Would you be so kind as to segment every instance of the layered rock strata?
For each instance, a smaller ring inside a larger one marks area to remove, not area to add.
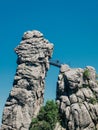
[[[48,40],[44,39],[43,34],[38,31],[27,31],[29,32],[25,32],[19,45],[16,47],[15,52],[17,53],[18,57],[17,63],[18,65],[16,72],[15,79],[14,77],[13,87],[6,102],[3,114],[2,122],[2,126],[1,130],[28,130],[31,122],[32,117],[35,117],[39,111],[39,110],[43,103],[43,99],[45,84],[45,79],[46,73],[49,68],[49,60],[51,57],[53,49],[53,44],[51,44]]]
[[[88,66],[84,69],[79,68],[73,69],[72,69],[67,65],[62,65],[61,68],[60,73],[58,77],[57,90],[57,101],[59,105],[60,113],[61,115],[62,125],[65,130],[98,130],[98,82],[96,79],[96,73],[94,68],[90,66]]]

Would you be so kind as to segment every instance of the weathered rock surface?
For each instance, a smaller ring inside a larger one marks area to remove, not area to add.
[[[94,68],[90,66],[88,66],[84,69],[79,68],[73,69],[66,65],[62,65],[61,68],[60,73],[58,77],[57,90],[57,101],[59,105],[60,112],[62,121],[62,126],[63,126],[65,130],[98,130],[98,82],[96,79],[96,73]]]
[[[61,65],[60,63],[56,62],[49,62],[50,57],[51,58],[53,50],[53,44],[51,44],[48,40],[44,39],[43,34],[38,31],[34,30],[36,31],[31,31],[25,32],[23,36],[19,46],[16,47],[15,52],[17,53],[18,57],[17,62],[18,66],[16,72],[15,79],[14,77],[13,87],[6,102],[3,114],[2,121],[2,125],[0,130],[29,130],[29,128],[32,118],[36,116],[39,112],[40,109],[43,104],[44,97],[45,79],[47,70],[48,71],[49,67],[49,63],[55,66],[60,68],[60,73],[58,77],[57,87],[56,98],[57,104],[58,102],[61,117],[62,123],[57,122],[54,130],[98,130],[98,82],[96,79],[96,72],[94,68],[90,66],[88,66],[84,69],[78,68],[71,68],[67,65]]]
[[[43,34],[38,31],[29,31],[23,34],[22,40],[19,46],[17,46],[15,50],[18,56],[18,60],[17,61],[18,65],[15,77],[13,84],[13,87],[6,102],[3,114],[2,122],[2,126],[1,130],[28,130],[31,122],[32,117],[35,117],[39,111],[39,110],[43,103],[43,99],[45,83],[45,79],[46,73],[49,68],[49,61],[48,61],[52,54],[53,48],[53,44],[50,44],[48,40],[44,39]]]
[[[54,130],[64,130],[66,129],[62,127],[59,122],[57,122],[55,127]]]

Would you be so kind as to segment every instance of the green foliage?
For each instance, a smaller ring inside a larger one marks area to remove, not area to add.
[[[38,121],[38,119],[37,118],[33,118],[32,120],[32,124],[36,124]]]
[[[89,88],[89,85],[85,84],[83,84],[83,88]]]
[[[51,130],[50,124],[47,122],[43,120],[44,121],[38,121],[35,123],[32,122],[32,128],[31,126],[30,130]]]
[[[47,101],[45,106],[42,107],[40,111],[38,116],[36,117],[38,118],[33,118],[32,121],[30,128],[30,130],[53,130],[56,124],[59,120],[59,115],[58,106],[53,100],[51,101]]]
[[[89,80],[90,72],[88,69],[85,69],[83,73],[83,76],[84,80]]]
[[[95,105],[98,101],[96,98],[92,97],[91,96],[89,102],[94,105],[94,103]]]
[[[93,129],[96,130],[97,130],[97,128]]]

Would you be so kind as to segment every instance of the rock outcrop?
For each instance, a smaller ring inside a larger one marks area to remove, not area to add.
[[[96,73],[94,68],[90,66],[88,66],[84,69],[78,68],[74,69],[76,68],[71,69],[68,65],[62,65],[61,68],[60,73],[58,77],[57,90],[57,102],[59,105],[60,113],[61,115],[62,125],[65,130],[98,130],[98,82],[96,79]]]
[[[45,79],[46,73],[49,68],[49,60],[51,57],[53,49],[53,44],[50,44],[48,40],[44,39],[43,34],[38,31],[29,31],[23,34],[22,41],[21,41],[19,46],[17,46],[15,50],[18,56],[18,58],[17,62],[18,66],[16,72],[15,78],[13,83],[13,87],[6,102],[3,114],[2,122],[2,126],[1,130],[28,130],[31,122],[32,117],[36,117],[36,116],[39,111],[39,110],[43,103],[43,99],[45,84]]]
[[[45,80],[46,74],[49,68],[49,64],[53,65],[60,68],[60,73],[58,77],[57,88],[56,96],[56,100],[59,106],[59,110],[61,119],[61,125],[60,122],[56,122],[55,130],[98,130],[98,80],[96,80],[96,72],[94,68],[90,66],[88,66],[84,69],[78,68],[70,68],[67,64],[61,65],[58,61],[56,62],[49,61],[52,55],[53,49],[53,44],[51,44],[48,40],[44,39],[43,34],[38,31],[34,30],[36,31],[29,31],[25,33],[24,34],[20,43],[21,44],[16,47],[15,52],[17,53],[18,57],[17,62],[18,66],[16,72],[15,79],[14,77],[13,87],[10,93],[5,105],[2,119],[2,123],[1,130],[29,130],[30,125],[32,118],[36,117],[42,105],[43,105],[44,97]]]

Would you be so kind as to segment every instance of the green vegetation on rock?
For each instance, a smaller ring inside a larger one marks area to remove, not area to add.
[[[89,80],[90,72],[88,69],[85,69],[83,73],[83,79],[85,80]]]
[[[89,88],[90,86],[86,84],[83,84],[83,88]]]
[[[94,105],[94,104],[98,103],[98,100],[96,98],[92,97],[91,96],[89,102]]]
[[[56,124],[59,120],[59,114],[58,105],[54,102],[56,101],[50,100],[52,101],[47,101],[45,106],[42,107],[37,117],[32,119],[32,124],[31,122],[30,129],[28,130],[53,130],[54,129]]]

